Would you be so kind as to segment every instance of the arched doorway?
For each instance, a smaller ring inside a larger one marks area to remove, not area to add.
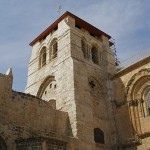
[[[148,67],[147,69],[143,69],[133,75],[128,82],[126,89],[127,98],[127,102],[128,102],[130,116],[133,127],[134,130],[133,130],[136,135],[140,135],[143,134],[143,130],[145,132],[149,132],[147,131],[149,130],[145,131],[144,126],[144,120],[145,120],[149,119],[146,117],[150,117],[150,70]]]

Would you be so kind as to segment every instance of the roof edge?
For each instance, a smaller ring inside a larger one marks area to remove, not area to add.
[[[67,11],[53,23],[47,28],[38,36],[28,45],[32,46],[38,41],[43,39],[53,30],[57,27],[58,23],[64,19],[65,17],[70,16],[74,18],[74,19],[79,21],[83,23],[89,27],[90,28],[95,29],[93,30],[97,31],[108,38],[109,39],[112,37],[99,29],[95,27],[89,23],[80,18],[73,14],[68,11]]]

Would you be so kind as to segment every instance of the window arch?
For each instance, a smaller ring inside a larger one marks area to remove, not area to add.
[[[146,102],[147,112],[148,115],[150,115],[150,90],[148,90],[148,91],[145,98]]]
[[[56,38],[52,40],[54,41],[51,42],[50,51],[50,60],[51,60],[57,57],[58,47],[58,43]]]
[[[86,57],[87,59],[87,43],[85,39],[83,37],[81,40],[81,48],[85,59]]]
[[[91,51],[92,61],[96,64],[98,64],[99,63],[98,58],[98,51],[96,47],[92,47]]]
[[[99,128],[95,128],[94,131],[94,139],[95,143],[105,144],[104,136],[104,132],[100,129]]]
[[[40,53],[40,57],[39,55],[40,59],[40,67],[42,67],[46,65],[46,58],[47,56],[46,51],[46,47],[45,46],[41,49]]]
[[[55,76],[47,76],[43,81],[39,88],[36,96],[44,100],[49,101],[49,99],[56,99],[56,93],[55,93],[57,89],[57,83],[55,79]]]
[[[5,142],[1,136],[0,138],[0,150],[7,150],[7,147]]]

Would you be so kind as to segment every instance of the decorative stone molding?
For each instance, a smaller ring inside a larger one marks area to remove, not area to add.
[[[128,83],[126,87],[126,95],[128,95],[132,89],[133,86],[136,81],[142,77],[144,76],[142,75],[146,76],[149,75],[150,77],[150,68],[145,68],[143,69],[142,69],[138,72],[133,75],[128,82]]]

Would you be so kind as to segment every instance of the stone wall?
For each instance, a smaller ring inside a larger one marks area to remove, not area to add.
[[[15,150],[16,148],[16,141],[17,139],[32,138],[41,137],[45,137],[49,139],[53,139],[57,141],[64,141],[65,143],[69,140],[67,140],[68,135],[70,135],[70,125],[68,115],[66,112],[62,112],[55,109],[54,104],[54,100],[53,103],[42,100],[41,99],[31,95],[14,91],[13,92],[11,86],[12,84],[10,78],[10,76],[6,75],[1,75],[0,77],[0,81],[1,85],[3,84],[4,86],[1,86],[0,93],[0,136],[5,142],[8,150]],[[18,146],[17,149],[19,149]]]
[[[66,142],[64,142],[56,140],[45,138],[36,137],[36,138],[20,139],[16,140],[16,150],[26,150],[30,149],[39,150],[66,150]]]

